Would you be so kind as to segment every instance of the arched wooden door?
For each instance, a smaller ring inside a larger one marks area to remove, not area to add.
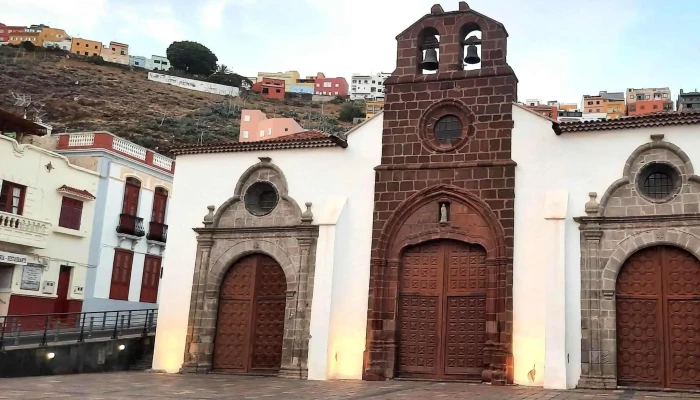
[[[485,342],[486,296],[487,273],[486,268],[486,253],[482,246],[447,240],[438,240],[424,243],[407,249],[403,255],[400,275],[398,347],[397,375],[404,377],[447,379],[471,379],[480,380],[484,368],[483,353]]]
[[[700,389],[700,261],[685,250],[668,246],[658,246],[641,250],[631,256],[623,266],[618,276],[616,293],[617,321],[618,385],[625,386],[685,388]]]
[[[216,334],[214,344],[213,368],[220,371],[265,373],[276,373],[280,369],[283,339],[286,296],[286,280],[283,270],[275,260],[268,256],[260,254],[254,254],[241,259],[230,268],[223,280],[220,290]]]

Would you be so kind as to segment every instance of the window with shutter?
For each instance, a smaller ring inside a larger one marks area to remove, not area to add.
[[[26,187],[9,181],[2,181],[2,184],[0,188],[0,211],[15,214],[22,215],[26,191]]]
[[[133,259],[133,252],[121,249],[116,249],[114,255],[112,275],[110,291],[110,299],[123,300],[128,300],[129,289]]]
[[[80,228],[82,213],[83,203],[82,201],[66,197],[63,197],[59,219],[59,226],[70,229],[79,230]]]
[[[145,257],[141,289],[140,300],[141,302],[156,303],[157,301],[158,289],[160,277],[161,265],[162,258],[156,256],[148,255]]]

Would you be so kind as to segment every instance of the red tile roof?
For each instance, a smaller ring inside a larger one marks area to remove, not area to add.
[[[97,198],[87,191],[78,189],[65,185],[63,185],[57,189],[58,192],[70,194],[79,197],[85,198],[91,200],[93,200]]]
[[[347,141],[341,138],[324,132],[313,130],[258,141],[227,143],[220,143],[200,145],[187,145],[175,147],[170,151],[174,155],[180,155],[229,152],[238,152],[268,150],[333,147],[338,146],[343,148],[347,148]]]
[[[553,129],[557,135],[564,133],[590,131],[614,130],[619,129],[630,129],[678,125],[689,125],[700,124],[700,112],[659,112],[656,113],[633,116],[616,119],[611,119],[596,121],[553,123]]]

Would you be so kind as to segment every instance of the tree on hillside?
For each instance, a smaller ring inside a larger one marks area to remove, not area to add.
[[[235,73],[219,74],[218,72],[211,75],[206,80],[213,83],[236,87],[245,87],[250,88],[252,85],[252,81],[246,77],[240,75]]]
[[[211,74],[216,70],[218,58],[211,50],[199,43],[190,41],[176,41],[169,46],[166,52],[166,56],[170,61],[172,66],[177,69],[195,75],[203,75],[207,76]]]
[[[23,41],[22,43],[21,41],[21,46],[25,51],[32,52],[36,50],[36,46],[32,43],[29,41]]]
[[[341,121],[352,122],[354,118],[363,117],[365,116],[365,110],[361,106],[356,104],[353,102],[345,102],[341,107],[338,118]]]
[[[229,68],[224,64],[219,64],[215,73],[216,74],[223,75],[228,74],[231,72]]]

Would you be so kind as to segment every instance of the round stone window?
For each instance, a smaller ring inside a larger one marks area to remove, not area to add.
[[[466,104],[454,99],[448,99],[435,102],[424,111],[419,120],[418,132],[422,145],[431,152],[445,153],[457,150],[465,146],[474,135],[475,131],[475,116]]]
[[[638,176],[637,183],[639,191],[648,199],[654,202],[660,202],[668,200],[678,193],[681,186],[681,177],[677,170],[671,165],[664,163],[652,163],[642,168]]]
[[[249,187],[244,196],[244,203],[247,210],[252,214],[258,216],[263,216],[268,214],[273,211],[279,201],[279,196],[275,187],[268,182],[256,182]]]
[[[461,140],[463,132],[463,126],[460,119],[453,115],[447,115],[442,117],[435,123],[434,134],[435,138],[440,145],[447,146],[452,146]]]

